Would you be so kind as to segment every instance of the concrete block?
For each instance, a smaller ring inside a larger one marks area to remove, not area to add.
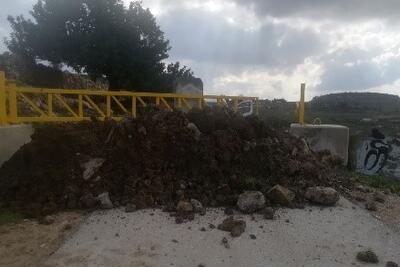
[[[34,131],[32,125],[13,125],[11,126],[4,126],[0,127],[0,166],[6,161],[11,158],[14,153],[22,146],[27,143],[31,142],[31,136]]]
[[[312,150],[317,151],[322,151],[326,150],[330,151],[334,155],[340,157],[343,161],[344,165],[347,165],[348,161],[349,137],[349,128],[345,126],[337,125],[313,125],[307,124],[303,125],[295,123],[291,125],[290,132],[296,136],[305,138],[309,144]]]

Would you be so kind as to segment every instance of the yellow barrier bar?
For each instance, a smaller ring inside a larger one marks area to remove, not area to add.
[[[78,96],[78,114],[79,118],[83,118],[84,117],[83,108],[83,97],[80,93]]]
[[[54,115],[53,112],[53,94],[48,94],[47,99],[48,97],[47,101],[48,109],[48,116],[50,116],[50,117]]]
[[[133,118],[136,118],[137,116],[137,103],[136,98],[134,95],[132,98],[132,114]]]
[[[75,117],[79,117],[79,115],[74,112],[70,106],[66,103],[61,95],[56,94],[54,95],[57,99],[57,101],[58,99],[60,103],[62,103],[65,108]]]
[[[111,96],[107,96],[106,99],[106,117],[110,118],[111,116]]]
[[[9,122],[14,123],[18,122],[17,121],[18,112],[17,109],[17,103],[16,84],[14,83],[9,83],[8,86],[9,98],[8,96],[9,102]]]
[[[307,84],[303,83],[301,85],[301,94],[299,106],[299,122],[300,124],[304,124],[305,108],[305,91],[306,85]]]
[[[7,105],[6,96],[6,83],[5,74],[4,72],[0,72],[0,125],[8,125],[7,112],[6,103]]]

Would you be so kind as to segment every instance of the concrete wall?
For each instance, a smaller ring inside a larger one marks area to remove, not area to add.
[[[308,125],[292,124],[290,129],[291,133],[295,135],[300,137],[304,137],[309,144],[312,150],[317,151],[321,151],[328,150],[334,155],[340,157],[343,161],[344,165],[347,165],[348,161],[349,137],[349,128],[344,126],[336,125]]]
[[[352,136],[351,141],[352,144],[350,149],[352,156],[351,158],[352,166],[356,171],[369,175],[381,175],[394,178],[400,180],[400,137],[388,137],[381,133],[375,131],[375,133],[368,137]]]
[[[31,138],[30,138],[34,131],[33,127],[30,125],[17,125],[13,126],[4,126],[0,127],[0,166],[6,161],[23,145],[30,142]]]

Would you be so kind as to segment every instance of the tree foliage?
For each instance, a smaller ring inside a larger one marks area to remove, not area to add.
[[[39,0],[30,13],[33,19],[26,19],[22,16],[8,18],[13,30],[10,37],[6,42],[9,50],[27,62],[49,62],[52,67],[59,69],[65,65],[80,73],[86,73],[94,79],[101,77],[109,81],[110,89],[125,89],[139,91],[171,91],[173,82],[177,79],[188,77],[193,77],[193,73],[185,67],[180,68],[179,62],[166,66],[164,62],[168,57],[169,42],[157,24],[155,18],[148,9],[144,9],[139,1],[133,1],[127,9],[121,0]]]

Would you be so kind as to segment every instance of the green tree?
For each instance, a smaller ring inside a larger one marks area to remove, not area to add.
[[[127,9],[121,0],[40,0],[33,7],[31,14],[33,19],[26,19],[22,16],[8,18],[13,31],[6,43],[10,51],[22,58],[28,63],[37,62],[49,62],[52,68],[59,69],[66,65],[79,73],[86,73],[93,79],[101,77],[107,79],[112,90],[123,89],[138,91],[171,91],[173,81],[183,76],[193,76],[192,72],[185,67],[180,68],[178,63],[166,67],[164,60],[168,58],[169,44],[149,9],[144,9],[139,1],[133,1]]]

